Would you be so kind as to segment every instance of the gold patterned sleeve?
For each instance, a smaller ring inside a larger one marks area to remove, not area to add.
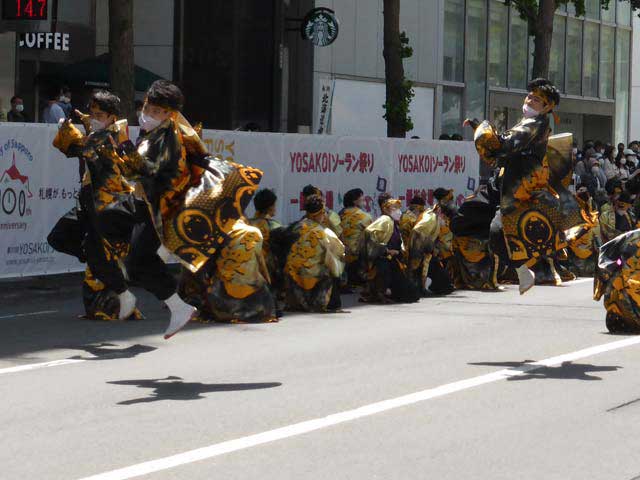
[[[369,240],[386,247],[392,236],[394,226],[393,221],[388,215],[383,215],[367,227],[365,231]]]
[[[502,133],[498,134],[494,126],[485,120],[477,127],[474,133],[474,142],[481,160],[493,167],[496,166],[497,161],[503,156],[524,150],[530,146],[531,142],[536,136],[542,126],[539,121],[533,119],[529,119],[516,124],[513,128]]]
[[[324,231],[325,235],[324,240],[326,252],[325,260],[325,264],[333,277],[338,278],[342,275],[345,265],[344,261],[345,259],[345,247],[336,234],[329,228],[325,228]]]
[[[53,146],[67,156],[72,157],[77,156],[77,148],[73,147],[83,147],[85,137],[76,126],[72,124],[70,120],[66,120],[61,125],[53,141]]]

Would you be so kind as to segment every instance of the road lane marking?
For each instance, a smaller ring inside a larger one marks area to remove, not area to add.
[[[31,312],[29,313],[15,314],[3,316],[0,316],[0,319],[16,318],[21,317],[33,316],[49,314],[57,313],[60,311],[56,310],[46,310],[48,311]]]
[[[363,406],[358,408],[306,421],[264,432],[188,451],[174,455],[87,477],[80,480],[127,480],[212,458],[229,453],[293,437],[362,418],[385,412],[494,382],[516,376],[520,376],[532,371],[573,361],[627,347],[640,344],[640,337],[633,337],[622,340],[588,348],[511,368],[447,384],[441,386]]]
[[[62,359],[64,360],[59,360],[35,364],[31,364],[12,367],[0,369],[0,375],[20,372],[38,369],[58,366],[71,364],[84,362],[86,360],[78,359]]]

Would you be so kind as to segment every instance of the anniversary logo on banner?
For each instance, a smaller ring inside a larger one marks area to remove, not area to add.
[[[72,257],[55,252],[47,243],[46,237],[60,217],[74,206],[79,193],[78,162],[66,158],[51,146],[57,128],[45,125],[4,124],[0,129],[0,249],[1,254],[0,277],[58,273],[81,270],[82,266]]]
[[[286,221],[296,221],[303,215],[302,190],[307,184],[312,184],[323,191],[328,208],[338,211],[343,207],[342,198],[347,191],[354,188],[361,188],[365,193],[365,209],[374,216],[378,215],[377,196],[391,188],[390,144],[387,139],[304,135],[284,135],[284,150],[285,180],[282,192]]]
[[[479,159],[474,144],[470,142],[407,140],[392,140],[393,188],[394,192],[407,206],[413,196],[423,196],[430,205],[434,203],[433,193],[435,189],[440,187],[454,190],[458,206],[462,203],[465,197],[472,193],[477,189],[479,182]]]

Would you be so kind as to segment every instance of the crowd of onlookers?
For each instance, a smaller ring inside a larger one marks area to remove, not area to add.
[[[634,140],[627,145],[620,143],[615,147],[610,144],[599,141],[586,141],[581,151],[574,142],[573,150],[574,172],[574,183],[576,191],[586,189],[595,201],[595,206],[598,207],[607,200],[607,185],[620,182],[623,186],[631,178],[640,173],[640,141]]]

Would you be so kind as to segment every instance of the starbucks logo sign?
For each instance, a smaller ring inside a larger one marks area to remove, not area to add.
[[[324,47],[332,44],[338,36],[339,30],[339,24],[337,19],[333,10],[321,7],[311,10],[305,17],[302,23],[301,32],[303,38],[310,41],[316,46]]]

